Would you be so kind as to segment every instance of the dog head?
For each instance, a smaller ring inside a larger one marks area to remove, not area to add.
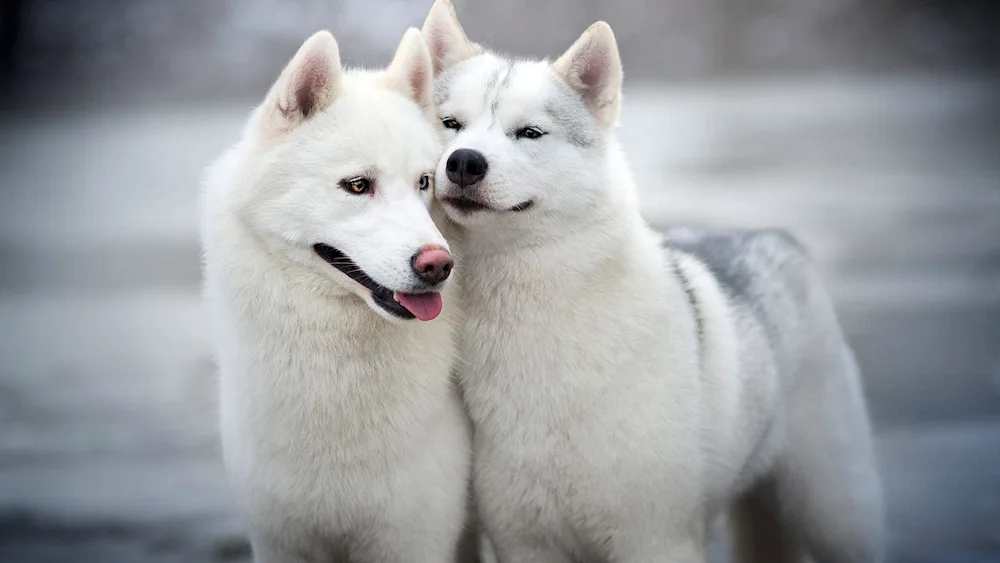
[[[616,42],[610,27],[602,21],[592,25],[557,61],[512,61],[488,52],[468,40],[448,0],[437,0],[421,30],[429,47],[436,74],[435,101],[446,148],[436,170],[437,195],[451,218],[462,226],[481,228],[551,229],[582,220],[607,199],[608,183],[603,164],[610,136],[619,114],[622,69]]]
[[[440,141],[433,122],[431,59],[419,30],[407,31],[390,66],[383,72],[344,71],[341,67],[338,46],[333,36],[324,30],[308,39],[286,67],[248,123],[243,145],[247,147],[236,183],[241,186],[235,202],[236,211],[252,231],[285,265],[288,272],[320,276],[311,283],[336,284],[340,293],[353,292],[363,299],[377,312],[389,319],[432,319],[442,310],[439,291],[453,267],[447,243],[427,211],[433,196],[434,169],[440,154]]]

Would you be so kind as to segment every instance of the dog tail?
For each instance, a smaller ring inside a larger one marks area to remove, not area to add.
[[[791,534],[781,522],[774,510],[773,503],[764,502],[758,495],[751,492],[736,501],[730,509],[728,516],[735,561],[739,563],[798,563],[803,560],[803,551]]]

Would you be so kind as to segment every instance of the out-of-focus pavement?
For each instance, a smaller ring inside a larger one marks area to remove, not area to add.
[[[826,78],[703,86],[633,85],[627,89],[621,135],[639,180],[646,214],[655,225],[695,222],[721,226],[785,226],[797,233],[819,258],[862,366],[877,428],[889,509],[892,563],[1000,562],[1000,127],[995,84],[957,77],[915,77],[877,80]],[[0,116],[0,490],[0,562],[202,562],[246,559],[246,551],[218,458],[214,408],[215,382],[204,313],[199,305],[196,212],[198,181],[205,164],[236,138],[249,105],[233,103]]]

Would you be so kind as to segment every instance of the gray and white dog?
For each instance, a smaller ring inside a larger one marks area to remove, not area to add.
[[[797,560],[806,553],[821,563],[874,563],[883,557],[883,503],[868,417],[857,366],[839,325],[832,302],[806,252],[789,236],[778,231],[734,232],[673,231],[663,240],[641,218],[633,179],[614,133],[621,99],[622,69],[615,38],[607,23],[595,23],[556,61],[510,61],[468,41],[448,0],[437,0],[422,29],[434,62],[436,103],[446,147],[436,172],[436,196],[460,231],[453,245],[462,261],[461,291],[468,318],[460,341],[461,385],[474,426],[474,488],[487,534],[501,563],[620,562],[705,562],[708,523],[726,510],[736,517],[736,542],[741,560],[772,563]]]

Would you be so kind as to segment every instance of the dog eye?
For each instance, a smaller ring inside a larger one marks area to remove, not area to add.
[[[515,136],[519,139],[523,138],[532,139],[537,139],[546,134],[536,127],[524,127],[516,132]]]
[[[450,129],[457,130],[461,129],[462,125],[458,121],[453,118],[448,117],[442,119],[442,123],[446,128]]]
[[[425,191],[432,186],[432,180],[430,174],[423,174],[420,179],[418,186],[420,191]]]
[[[343,189],[353,194],[362,194],[367,193],[370,189],[370,182],[367,178],[361,177],[341,180],[340,184]]]

